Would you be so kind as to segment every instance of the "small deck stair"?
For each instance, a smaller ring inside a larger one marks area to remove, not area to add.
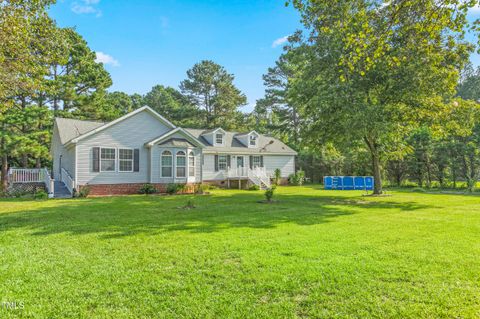
[[[72,195],[66,186],[62,181],[59,181],[55,180],[54,183],[54,198],[72,198]]]

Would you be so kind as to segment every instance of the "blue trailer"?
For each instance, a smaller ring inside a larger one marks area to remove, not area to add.
[[[374,178],[371,176],[324,176],[324,189],[327,190],[373,190],[374,184]]]

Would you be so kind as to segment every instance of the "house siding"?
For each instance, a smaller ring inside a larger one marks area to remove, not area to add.
[[[61,143],[58,130],[55,124],[54,126],[54,131],[52,139],[52,148],[53,172],[53,178],[57,180],[61,180],[60,171],[60,167],[64,168],[73,178],[75,171],[75,147],[65,148]],[[63,157],[60,162],[60,156]]]
[[[264,155],[264,165],[266,169],[268,175],[273,176],[274,172],[277,168],[281,170],[281,177],[286,178],[291,174],[295,172],[295,157],[290,155],[291,156],[277,155]]]
[[[152,116],[146,111],[137,114],[78,142],[77,147],[77,161],[78,165],[77,176],[77,184],[82,185],[87,184],[110,184],[133,183],[146,183],[150,181],[150,166],[155,166],[150,164],[150,150],[144,146],[145,143],[154,139],[159,136],[163,135],[171,129]],[[92,147],[103,147],[139,149],[139,172],[93,172],[92,167]]]
[[[266,169],[267,174],[273,176],[274,172],[277,168],[281,170],[281,177],[286,178],[291,174],[295,172],[295,156],[291,155],[262,155],[264,159],[264,166]],[[204,154],[203,175],[203,180],[208,181],[221,180],[225,180],[227,176],[226,171],[219,171],[215,172],[215,154]],[[245,167],[251,167],[249,162],[251,154],[244,154],[244,163]],[[234,155],[231,155],[231,167],[234,167],[235,163]],[[217,155],[228,155],[228,153],[220,153]]]

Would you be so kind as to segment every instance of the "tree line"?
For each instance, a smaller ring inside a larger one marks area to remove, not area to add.
[[[476,2],[447,0],[426,2],[421,0],[381,1],[377,0],[323,1],[294,0],[287,2],[300,12],[305,29],[292,35],[275,65],[267,70],[263,78],[266,90],[251,113],[240,112],[247,102],[245,96],[234,84],[234,75],[213,61],[201,61],[188,70],[178,89],[157,84],[145,95],[107,91],[113,83],[103,64],[96,62],[96,55],[74,28],[59,28],[46,12],[52,0],[2,0],[0,9],[0,152],[3,178],[9,166],[32,167],[50,166],[49,148],[54,117],[110,121],[144,105],[148,105],[177,125],[184,127],[205,128],[221,127],[228,130],[245,131],[253,129],[276,136],[299,152],[297,164],[312,181],[320,181],[324,175],[375,175],[375,193],[382,193],[383,179],[397,186],[412,181],[421,186],[457,186],[461,180],[472,191],[480,174],[480,130],[479,125],[480,69],[475,70],[469,62],[469,57],[476,47],[464,39],[466,31],[476,32],[478,23],[468,23],[467,12]]]

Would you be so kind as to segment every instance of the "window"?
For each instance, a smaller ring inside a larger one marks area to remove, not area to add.
[[[185,152],[181,151],[178,151],[176,155],[176,177],[186,177],[186,156]]]
[[[108,172],[115,171],[116,150],[115,148],[101,148],[100,157],[100,171],[103,172]]]
[[[216,134],[216,140],[215,138],[216,144],[222,144],[223,146],[223,134],[219,133]]]
[[[133,150],[131,149],[119,149],[119,171],[122,172],[133,172],[133,160],[134,162],[133,155]]]
[[[164,177],[172,177],[172,166],[173,162],[172,157],[172,153],[169,151],[164,151],[162,154],[161,158],[161,162],[162,166],[161,169],[161,176]]]
[[[219,155],[218,158],[218,169],[221,170],[227,170],[227,156],[225,155]]]
[[[250,146],[256,146],[257,138],[258,137],[254,135],[250,135]]]
[[[189,170],[189,175],[190,177],[194,177],[195,175],[195,158],[194,153],[192,150],[189,154],[189,162],[188,166]]]
[[[254,156],[252,157],[253,163],[253,165],[251,165],[255,168],[256,167],[261,167],[262,165],[262,161],[261,156]]]

